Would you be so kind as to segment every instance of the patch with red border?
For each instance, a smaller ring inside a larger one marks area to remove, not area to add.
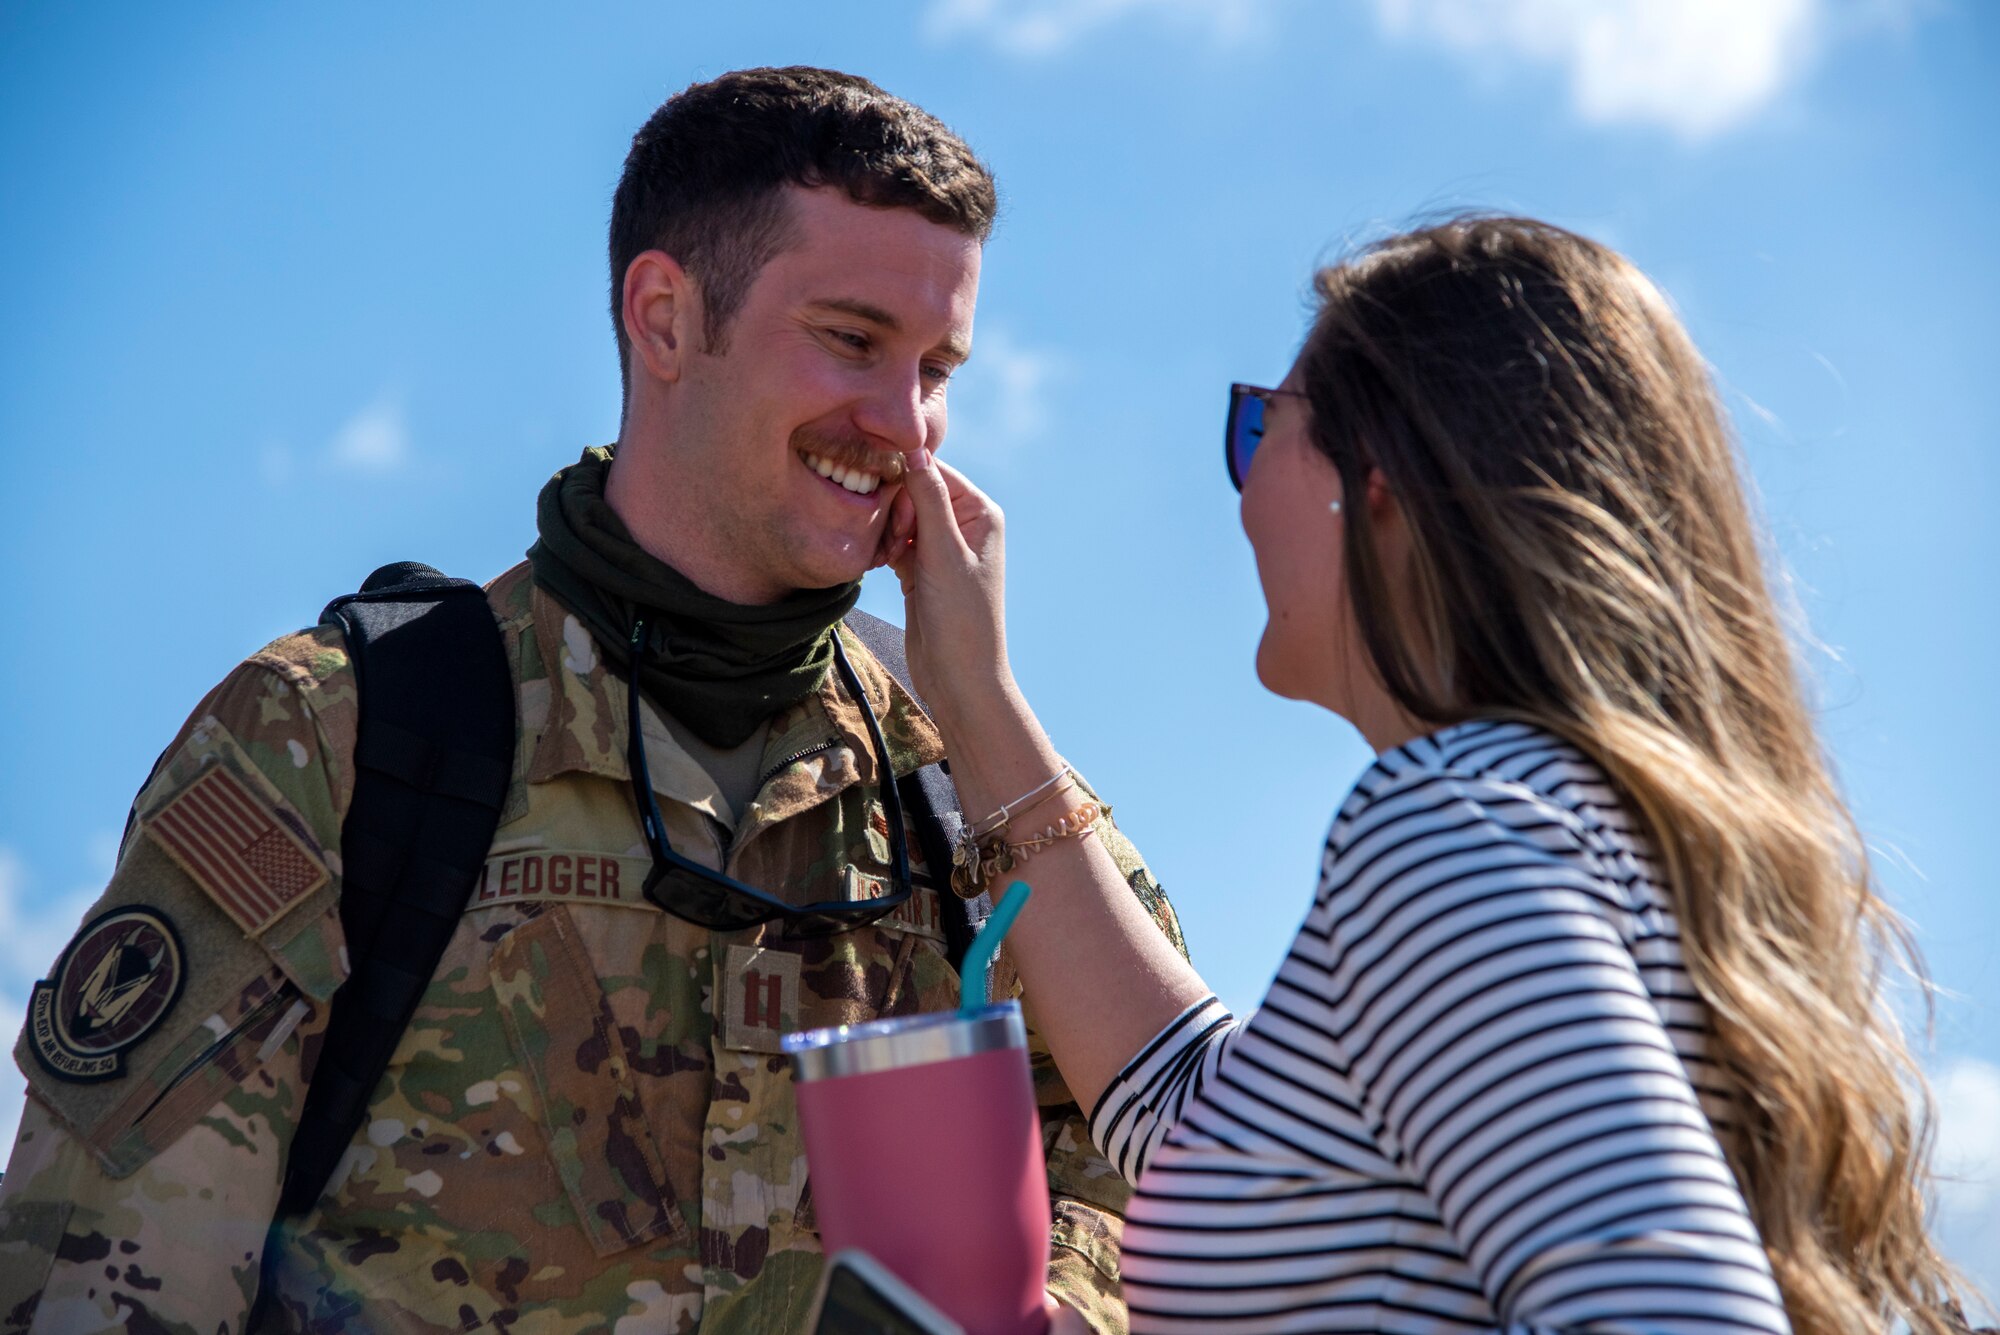
[[[177,1003],[186,981],[186,959],[178,934],[167,915],[152,907],[134,904],[110,910],[87,923],[65,949],[50,978],[35,984],[27,1027],[29,1045],[44,1068],[62,1081],[91,1083],[118,1078],[125,1073],[125,1054],[157,1030]]]

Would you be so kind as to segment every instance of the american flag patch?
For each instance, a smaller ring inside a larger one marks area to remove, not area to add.
[[[319,858],[226,768],[212,766],[144,822],[142,828],[251,936],[259,935],[297,902],[326,882],[329,874]]]

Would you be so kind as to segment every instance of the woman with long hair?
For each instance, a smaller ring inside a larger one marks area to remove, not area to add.
[[[1954,1278],[1926,1232],[1924,1083],[1880,993],[1886,965],[1915,962],[1828,768],[1772,594],[1733,448],[1705,366],[1660,293],[1619,254],[1530,219],[1468,217],[1394,237],[1317,276],[1318,311],[1297,362],[1277,389],[1233,388],[1227,449],[1269,613],[1256,664],[1266,687],[1344,715],[1379,754],[1335,815],[1312,908],[1262,1007],[1238,1023],[1153,929],[1088,831],[1101,809],[1046,738],[1006,668],[1000,513],[968,481],[924,456],[915,459],[893,559],[908,599],[910,662],[947,738],[971,827],[958,880],[973,891],[1023,875],[1037,888],[1007,947],[1054,1054],[1107,1154],[1136,1182],[1122,1261],[1134,1329],[1536,1329],[1853,1332],[1959,1329]],[[1221,785],[1189,796],[1222,829],[1254,834]]]

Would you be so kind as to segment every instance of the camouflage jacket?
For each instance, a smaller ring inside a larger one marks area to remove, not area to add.
[[[639,892],[650,864],[627,786],[624,689],[578,621],[532,584],[523,565],[489,589],[519,687],[519,741],[507,804],[481,880],[330,1188],[281,1243],[276,1325],[298,1331],[784,1331],[800,1328],[821,1267],[783,1032],[953,1006],[959,993],[929,889],[881,924],[821,940],[786,941],[772,928],[717,934],[656,910]],[[337,905],[357,713],[356,680],[338,632],[324,626],[279,640],[237,668],[196,710],[143,790],[108,889],[36,994],[16,1055],[32,1089],[0,1199],[0,1331],[237,1331],[246,1321],[288,1146],[333,993],[346,974]],[[674,848],[749,883],[819,899],[871,893],[890,859],[876,757],[857,705],[832,674],[819,692],[772,718],[758,795],[736,822],[708,776],[648,714],[648,759]],[[1104,1330],[1123,1329],[1116,1250],[1127,1187],[1098,1155],[1044,1050],[1035,1059],[1054,1209],[1050,1287]],[[882,724],[896,773],[940,758],[934,725],[851,636],[847,648]],[[1108,823],[1100,831],[1163,930],[1179,941],[1174,915],[1129,844]]]

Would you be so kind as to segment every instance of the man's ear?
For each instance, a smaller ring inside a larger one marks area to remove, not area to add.
[[[686,358],[697,348],[702,316],[700,294],[693,280],[674,258],[658,249],[643,252],[630,263],[624,276],[622,296],[622,322],[633,352],[640,365],[656,380],[671,383],[679,378]]]

